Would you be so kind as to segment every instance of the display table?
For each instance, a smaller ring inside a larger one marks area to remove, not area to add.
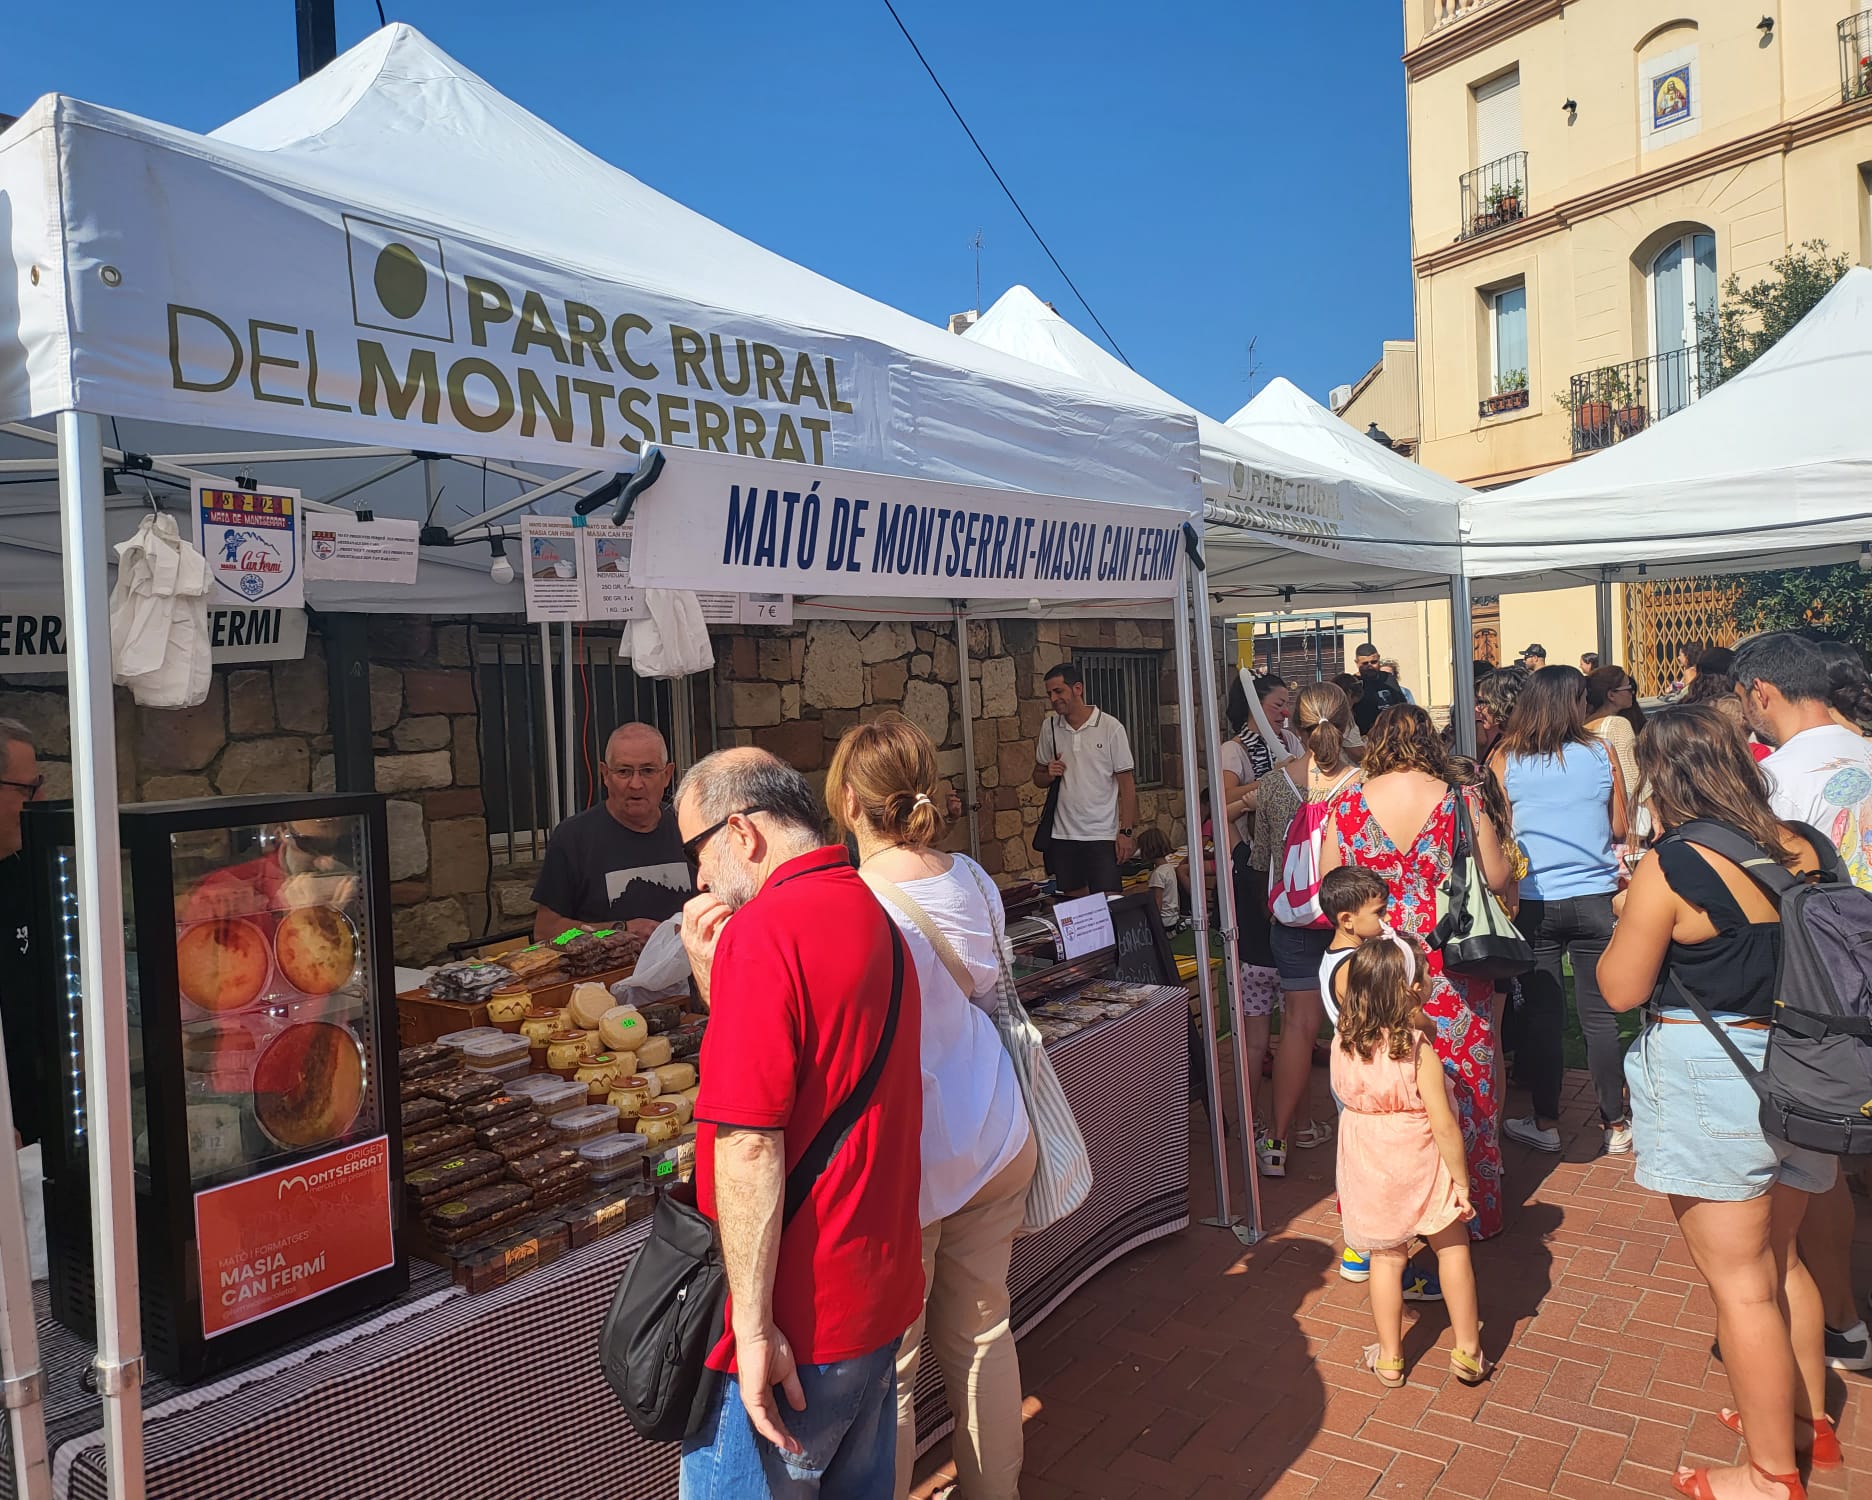
[[[285,1351],[274,1361],[186,1391],[153,1380],[145,1388],[147,1494],[154,1500],[263,1495],[268,1500],[383,1500],[384,1496],[459,1495],[499,1499],[564,1494],[655,1500],[676,1496],[676,1449],[636,1440],[599,1373],[595,1347],[600,1323],[621,1270],[649,1230],[644,1221],[478,1298],[465,1295],[433,1267],[413,1262],[411,1290],[397,1305],[336,1333]],[[1011,1273],[1016,1331],[1028,1332],[1097,1271],[1132,1249],[1188,1224],[1187,994],[1167,987],[1124,1016],[1068,1036],[1049,1049],[1092,1153],[1095,1186],[1086,1204],[1047,1232],[1016,1242]],[[49,1320],[43,1284],[35,1286],[55,1493],[62,1500],[105,1500],[104,1460],[97,1401],[80,1386],[91,1348]],[[950,1427],[939,1375],[927,1350],[917,1398],[924,1447]],[[0,1471],[0,1497],[13,1495],[10,1457]],[[1132,1123],[1141,1116],[1152,1122],[1147,1136]]]

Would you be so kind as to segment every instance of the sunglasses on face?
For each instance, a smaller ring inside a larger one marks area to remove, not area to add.
[[[701,855],[708,842],[736,817],[751,817],[762,809],[750,807],[731,813],[682,843],[682,849],[692,874],[698,872]]]

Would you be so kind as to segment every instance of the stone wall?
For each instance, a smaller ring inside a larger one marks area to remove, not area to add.
[[[887,709],[897,709],[928,732],[939,748],[941,770],[962,793],[965,773],[954,625],[821,621],[792,627],[747,630],[716,640],[719,737],[722,744],[760,744],[802,770],[819,789],[834,747],[847,728]],[[1034,747],[1046,712],[1043,673],[1081,649],[1153,650],[1162,653],[1158,717],[1151,723],[1126,725],[1135,743],[1146,733],[1162,736],[1163,785],[1139,790],[1139,826],[1156,824],[1181,841],[1181,766],[1174,668],[1167,624],[1153,621],[1009,621],[971,622],[969,700],[980,789],[978,819],[983,867],[1011,878],[1042,875],[1029,841],[1046,794],[1031,784]],[[956,828],[950,845],[967,848],[966,827]]]
[[[369,620],[370,694],[377,789],[386,795],[395,958],[406,965],[430,962],[450,943],[487,931],[488,842],[480,784],[479,746],[466,623],[376,615]],[[119,796],[126,801],[331,791],[334,779],[326,661],[315,620],[304,660],[249,666],[217,666],[206,702],[184,711],[141,709],[120,688],[116,709]],[[50,797],[70,796],[70,726],[64,683],[46,679],[0,680],[0,716],[18,718],[35,732]]]

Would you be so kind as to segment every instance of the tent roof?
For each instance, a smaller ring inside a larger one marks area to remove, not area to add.
[[[1459,505],[1475,494],[1469,488],[1423,467],[1376,443],[1282,377],[1276,377],[1227,421],[1228,428],[1255,438],[1267,446],[1320,467],[1341,470],[1366,485],[1405,497],[1414,496],[1436,506]]]
[[[1343,450],[1317,439],[1292,448],[1259,431],[1244,431],[1197,413],[1204,501],[1248,515],[1255,525],[1210,524],[1206,530],[1211,588],[1241,606],[1281,602],[1290,589],[1297,603],[1327,605],[1338,599],[1411,598],[1444,593],[1456,556],[1462,487],[1429,475],[1409,484],[1359,451],[1361,446],[1409,471],[1417,468],[1376,447],[1321,409],[1314,408],[1348,435]],[[1084,386],[1161,410],[1193,411],[1122,363],[1023,286],[1010,287],[963,337],[1072,377]],[[1300,403],[1308,400],[1285,380],[1278,383]]]
[[[940,330],[794,264],[661,195],[545,124],[402,23],[383,28],[312,77],[205,137],[60,95],[42,98],[0,138],[0,341],[0,421],[34,418],[73,406],[138,423],[145,452],[189,452],[177,425],[271,434],[310,442],[368,444],[525,464],[544,477],[633,467],[637,431],[678,446],[708,443],[772,459],[796,456],[829,466],[1089,500],[1199,509],[1196,430],[1190,415],[1101,394]],[[398,252],[416,274],[415,312],[383,275]],[[416,395],[399,415],[382,368],[367,374],[367,349]],[[420,484],[375,507],[387,515],[424,504]],[[589,344],[571,338],[574,318],[584,318]],[[433,356],[431,385],[414,374]]]
[[[1515,485],[1476,496],[1471,503],[1471,574],[1504,579],[1561,569],[1619,568],[1628,580],[1641,562],[1654,577],[1717,565],[1744,570],[1848,560],[1872,533],[1872,421],[1867,418],[1867,392],[1872,389],[1872,270],[1855,268],[1794,328],[1745,371],[1652,427],[1593,456]]]

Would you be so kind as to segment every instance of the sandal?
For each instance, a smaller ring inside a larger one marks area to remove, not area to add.
[[[1294,1146],[1300,1149],[1311,1150],[1327,1144],[1333,1140],[1334,1130],[1331,1123],[1309,1120],[1302,1126],[1294,1130],[1291,1141]]]
[[[1674,1474],[1671,1481],[1674,1489],[1693,1500],[1719,1500],[1709,1483],[1709,1469],[1680,1469]],[[1807,1493],[1798,1473],[1773,1474],[1752,1463],[1748,1466],[1770,1483],[1782,1485],[1787,1491],[1787,1500],[1807,1500]]]
[[[1456,1346],[1450,1352],[1450,1364],[1452,1372],[1461,1383],[1470,1386],[1476,1386],[1485,1382],[1492,1371],[1492,1365],[1480,1350],[1472,1354]]]
[[[1405,1383],[1405,1362],[1401,1356],[1391,1361],[1381,1358],[1381,1345],[1375,1343],[1365,1348],[1364,1357],[1366,1366],[1386,1388],[1401,1388]]]
[[[1816,1469],[1834,1469],[1843,1465],[1843,1451],[1834,1425],[1828,1417],[1809,1418],[1796,1415],[1796,1456],[1807,1455]],[[1744,1436],[1741,1413],[1724,1407],[1719,1414],[1719,1419],[1725,1427],[1740,1436]],[[1800,1441],[1799,1425],[1804,1425],[1811,1429],[1811,1435],[1805,1443]]]

